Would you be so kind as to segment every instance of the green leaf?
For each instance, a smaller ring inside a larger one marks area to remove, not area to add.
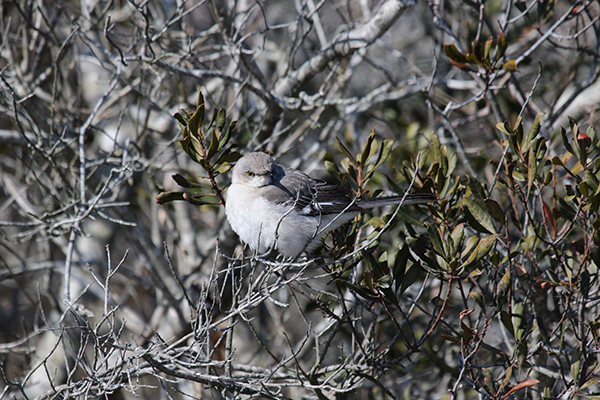
[[[492,46],[493,42],[493,38],[490,36],[486,41],[484,44],[483,57],[485,64],[488,65],[490,64],[490,53]]]
[[[462,252],[461,253],[460,258],[463,259],[470,256],[475,250],[476,249],[479,242],[479,238],[476,236],[470,236],[465,242],[464,248]]]
[[[350,162],[354,165],[358,164],[357,163],[355,158],[352,154],[346,147],[339,138],[336,137],[336,140],[340,148],[344,154],[345,154],[349,161]]]
[[[566,130],[562,127],[560,127],[560,132],[563,145],[568,152],[574,155],[575,155],[575,152],[572,147],[568,140]]]
[[[392,268],[392,276],[396,282],[402,282],[406,271],[406,268],[410,253],[408,246],[405,243],[395,254],[394,262]]]
[[[580,375],[582,357],[581,356],[581,352],[577,349],[571,356],[571,358],[572,362],[570,367],[572,379],[573,379],[575,387],[577,387],[579,379],[579,373]]]
[[[579,150],[579,158],[580,162],[583,166],[587,167],[588,150],[591,144],[591,138],[584,133],[581,132],[577,134],[575,139]]]
[[[464,268],[483,259],[491,250],[498,236],[499,235],[490,235],[479,240],[476,247],[471,253],[469,257],[465,261],[461,267]]]
[[[379,148],[379,152],[376,160],[374,164],[374,169],[376,169],[380,167],[390,155],[393,147],[394,141],[395,140],[389,139],[385,139],[381,144]]]
[[[404,210],[406,209],[402,208],[401,209],[397,211],[397,218],[398,218],[405,223],[411,225],[421,226],[425,226],[425,223],[421,221],[414,216],[414,213],[410,213]]]
[[[484,383],[489,393],[497,393],[497,389],[495,385],[496,380],[493,375],[491,369],[487,368],[483,368],[482,372],[483,372],[485,377],[484,379]]]
[[[530,191],[534,181],[537,175],[537,164],[536,159],[533,148],[530,148],[529,152],[528,153],[528,164],[527,175],[528,179],[527,180],[527,198],[529,198]]]
[[[200,105],[196,110],[189,120],[188,123],[188,127],[190,132],[190,136],[193,140],[195,137],[197,141],[201,138],[199,129],[200,129],[203,123],[204,117],[204,105]]]
[[[414,263],[405,272],[403,280],[402,278],[400,289],[398,293],[400,294],[404,293],[407,289],[421,277],[424,275],[424,272],[420,264],[421,263]]]
[[[484,61],[483,46],[478,40],[474,40],[472,44],[472,47],[473,53],[477,60],[480,65],[484,64]]]
[[[504,225],[506,222],[506,213],[495,200],[488,198],[483,201],[490,216],[500,223]]]
[[[518,72],[517,63],[516,65],[516,60],[512,59],[514,60],[510,60],[504,63],[502,69],[508,72]]]
[[[431,224],[426,224],[428,229],[429,236],[431,243],[433,249],[435,253],[441,256],[445,259],[446,257],[446,253],[444,248],[443,243],[435,225]]]
[[[506,300],[508,293],[508,291],[511,286],[511,278],[510,269],[507,269],[501,280],[498,285],[496,294],[497,298],[497,309],[499,310],[502,306]],[[514,334],[514,330],[510,332]]]
[[[367,164],[368,160],[369,160],[376,150],[375,130],[373,130],[368,137],[362,152],[360,156],[360,165],[364,168]]]
[[[500,312],[500,317],[501,321],[506,329],[508,330],[510,334],[514,337],[514,327],[512,323],[512,319],[508,312],[507,312],[503,310],[501,311]]]
[[[196,104],[197,108],[204,104],[204,100],[202,92],[203,87],[200,87],[198,94],[197,100]]]
[[[521,116],[518,116],[513,128],[515,136],[515,140],[518,142],[519,148],[523,140],[523,121]]]
[[[496,128],[502,132],[509,136],[513,134],[514,133],[513,129],[508,121],[504,121],[504,122],[496,124]]]
[[[184,195],[185,192],[161,192],[156,198],[157,203],[160,204],[164,204],[173,201],[181,200],[185,200]]]
[[[587,183],[588,187],[592,192],[596,193],[599,189],[600,183],[596,175],[587,170],[586,170],[584,174],[584,178],[586,183]]]
[[[173,115],[182,130],[188,125],[189,116],[187,116],[187,112],[182,109],[178,112]]]
[[[507,43],[506,36],[504,32],[500,32],[497,37],[497,48],[495,56],[495,62],[499,61],[504,55],[507,48]]]
[[[217,113],[216,118],[216,128],[219,132],[222,131],[226,123],[226,112],[224,108],[220,108]]]
[[[380,217],[374,216],[367,221],[365,225],[370,225],[374,228],[377,229],[381,229],[385,226],[385,222]]]
[[[336,179],[337,180],[339,180],[342,175],[336,163],[327,160],[325,161],[324,162],[325,168],[329,175]]]
[[[217,135],[217,130],[213,130],[211,133],[211,137],[210,144],[208,150],[206,154],[206,159],[209,160],[215,155],[219,148],[219,139]]]
[[[544,113],[538,113],[535,118],[534,122],[529,130],[527,135],[523,139],[521,143],[521,147],[523,152],[528,151],[531,146],[535,143],[534,139],[538,136],[541,128],[541,121],[545,115]]]
[[[375,280],[379,280],[382,276],[387,275],[387,272],[371,253],[366,251],[361,251],[361,257],[365,262],[369,270],[373,272],[373,276]]]
[[[349,175],[352,179],[352,180],[356,182],[358,177],[357,172],[353,165],[346,162],[346,170]],[[348,161],[347,157],[346,159],[342,160],[342,165],[344,164],[344,160]]]
[[[196,189],[200,188],[207,189],[211,189],[210,185],[201,184],[196,182],[192,182],[183,177],[182,175],[178,174],[174,174],[173,176],[172,174],[172,179],[180,186],[187,189]]]
[[[443,43],[443,48],[446,55],[450,60],[455,62],[457,63],[464,64],[466,63],[466,59],[464,54],[463,54],[459,51],[458,50],[454,44]]]
[[[478,65],[482,65],[484,61],[473,52],[466,54],[466,59],[468,63]]]
[[[464,216],[471,217],[470,224],[473,228],[483,233],[489,233],[493,234],[496,233],[492,220],[490,216],[484,206],[479,202],[469,197],[462,198],[462,204],[464,205],[464,209],[469,213]]]
[[[184,200],[191,204],[199,206],[202,205],[217,205],[221,203],[216,196],[209,194],[196,194],[184,193]]]
[[[454,228],[451,234],[452,244],[452,248],[451,253],[453,254],[457,252],[461,243],[464,238],[464,224],[461,223]]]
[[[524,307],[522,302],[514,302],[513,305],[512,318],[512,322],[514,329],[514,336],[517,341],[521,341],[526,330],[526,321],[524,313]]]
[[[344,280],[343,281],[339,280],[340,285],[348,287],[352,291],[356,293],[366,299],[371,300],[379,300],[379,296],[374,292],[370,289],[373,287],[372,276],[367,272],[365,272],[360,286],[351,283],[351,282]]]
[[[509,365],[507,369],[505,370],[504,377],[500,385],[499,390],[501,391],[507,386],[510,381],[512,377],[512,366]]]
[[[225,150],[219,157],[216,162],[215,164],[232,163],[233,163],[240,159],[242,156],[239,152],[235,151]]]
[[[484,199],[488,197],[483,187],[477,179],[470,178],[468,183],[468,187],[474,196],[474,200],[478,202],[483,202]]]
[[[469,295],[474,299],[476,303],[484,313],[485,314],[486,313],[485,309],[486,305],[485,298],[483,294],[479,292],[470,292]]]

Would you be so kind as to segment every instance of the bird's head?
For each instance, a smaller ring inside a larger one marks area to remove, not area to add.
[[[261,152],[253,152],[247,154],[238,160],[233,169],[232,182],[234,184],[238,183],[253,187],[261,187],[269,185],[273,182],[273,172],[275,164],[273,160],[268,154]]]

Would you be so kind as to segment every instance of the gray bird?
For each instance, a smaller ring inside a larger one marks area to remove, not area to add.
[[[322,243],[322,235],[348,222],[366,209],[388,205],[426,203],[434,201],[436,197],[431,194],[410,194],[406,196],[389,196],[365,200],[361,199],[351,199],[340,186],[315,179],[298,170],[276,164],[269,155],[261,152],[252,152],[240,158],[233,169],[232,183],[227,192],[226,207],[226,215],[231,226],[245,244],[259,254],[264,254],[273,249],[286,258],[295,258],[304,252],[309,253],[317,249]]]

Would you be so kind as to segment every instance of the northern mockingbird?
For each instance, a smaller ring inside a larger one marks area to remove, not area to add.
[[[352,220],[355,216],[369,208],[402,203],[403,196],[390,196],[366,200],[349,198],[340,186],[317,180],[298,170],[276,164],[269,155],[261,152],[252,152],[240,158],[233,169],[232,184],[228,189],[226,203],[226,215],[231,226],[241,239],[245,243],[254,251],[263,254],[272,249],[287,258],[295,258],[303,252],[312,252],[322,244],[322,235]],[[424,203],[434,201],[436,196],[428,194],[410,194],[405,197],[403,204]]]

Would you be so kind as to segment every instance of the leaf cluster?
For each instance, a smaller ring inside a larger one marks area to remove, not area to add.
[[[206,113],[202,87],[199,92],[195,111],[191,113],[182,109],[174,115],[183,133],[183,138],[179,142],[182,148],[189,158],[201,166],[206,173],[202,178],[210,183],[202,184],[178,174],[171,176],[178,185],[186,189],[185,191],[173,191],[160,193],[157,197],[157,203],[162,204],[177,200],[184,200],[196,205],[211,204],[226,204],[222,193],[223,189],[217,185],[216,177],[230,170],[233,163],[241,157],[239,153],[233,150],[234,146],[230,145],[230,139],[236,125],[236,120],[228,124],[225,108],[214,109],[210,119],[206,122]]]

